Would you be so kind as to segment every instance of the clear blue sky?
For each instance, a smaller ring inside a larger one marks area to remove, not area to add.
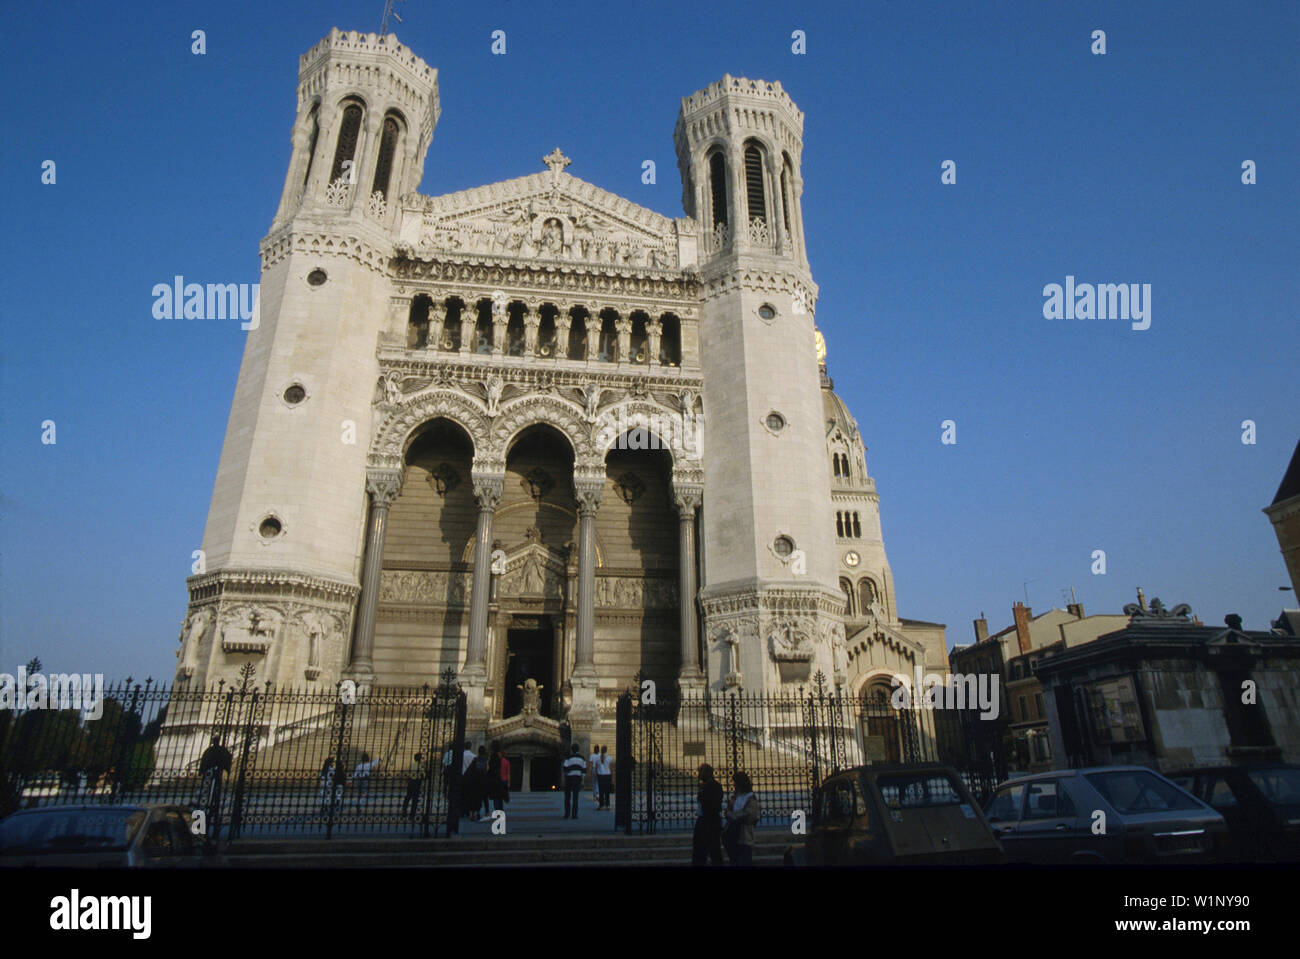
[[[803,211],[832,376],[863,428],[903,616],[949,623],[949,642],[966,642],[981,609],[999,629],[1017,598],[1046,610],[1072,585],[1089,612],[1117,612],[1139,586],[1216,624],[1231,610],[1259,629],[1294,599],[1264,507],[1269,503],[1300,433],[1297,239],[1300,6],[1293,2],[864,2],[801,10],[791,3],[408,2],[394,33],[439,71],[443,111],[420,189],[433,195],[534,172],[557,144],[574,160],[569,172],[668,215],[682,214],[671,136],[680,98],[729,73],[780,80],[806,115]],[[258,245],[276,209],[288,160],[298,57],[333,27],[377,30],[382,2],[126,3],[10,3],[2,43],[9,134],[0,143],[4,188],[0,672],[39,654],[48,669],[171,677],[192,549],[199,548],[245,335],[236,321],[155,321],[150,288],[178,273],[199,282],[256,282]],[[1044,320],[1042,287],[1070,274],[1082,281],[1151,283],[1152,325],[1144,333],[1112,320]],[[1091,30],[1106,30],[1107,55],[1090,55]],[[507,55],[490,55],[492,30],[507,31]],[[940,444],[942,420],[957,421],[957,445]],[[657,161],[658,184],[639,182],[643,159]],[[957,161],[957,185],[940,185],[940,164]],[[1106,550],[1108,574],[1092,576],[1090,553]],[[206,30],[207,55],[190,54],[192,30]],[[1256,161],[1258,185],[1241,185],[1242,161]],[[1258,444],[1241,444],[1242,420],[1257,422]],[[807,31],[807,55],[791,53],[792,30]],[[57,445],[40,444],[44,419],[57,422]],[[45,159],[57,162],[57,184],[40,184]]]

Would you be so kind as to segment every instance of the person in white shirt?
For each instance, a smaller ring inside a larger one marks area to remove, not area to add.
[[[582,781],[588,762],[583,759],[580,753],[580,745],[575,743],[572,748],[572,753],[563,765],[565,802],[564,815],[566,819],[570,818],[577,819],[578,810],[582,785]]]
[[[371,760],[367,752],[362,752],[360,761],[354,769],[353,778],[356,788],[356,810],[360,812],[368,796],[371,774],[381,766],[380,760]]]
[[[608,754],[606,746],[601,746],[595,765],[596,769],[596,777],[598,781],[598,809],[610,809],[610,789],[612,782],[612,759]]]
[[[600,805],[599,792],[599,786],[597,774],[597,765],[599,758],[599,751],[593,743],[591,755],[588,760],[588,772],[591,777],[593,803],[598,809]]]

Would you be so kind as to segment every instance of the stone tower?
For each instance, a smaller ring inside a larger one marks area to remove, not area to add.
[[[686,213],[697,222],[700,235],[700,353],[709,426],[704,458],[706,500],[703,512],[704,581],[700,597],[704,617],[708,677],[712,684],[763,692],[833,674],[832,649],[843,640],[844,597],[837,585],[829,468],[813,313],[817,293],[808,268],[800,207],[803,116],[779,84],[728,76],[683,100],[674,135]]]
[[[359,586],[361,546],[367,523],[367,450],[377,373],[376,334],[387,317],[390,287],[385,274],[397,228],[399,197],[416,189],[439,112],[436,72],[391,36],[334,31],[300,58],[297,112],[288,171],[278,210],[260,249],[262,268],[256,326],[248,333],[203,541],[203,568],[189,579],[190,609],[182,637],[179,676],[210,682],[233,675],[244,662],[256,662],[260,678],[287,684],[337,679],[345,665]],[[368,484],[377,501],[397,493],[381,481]],[[353,671],[364,677],[370,664],[363,658],[352,663]]]

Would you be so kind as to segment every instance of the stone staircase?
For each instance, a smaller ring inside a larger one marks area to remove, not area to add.
[[[233,843],[222,859],[222,864],[234,868],[500,868],[529,867],[609,868],[690,866],[692,836],[687,830],[649,835],[613,831],[613,811],[596,811],[589,788],[583,793],[578,820],[564,820],[561,792],[515,793],[505,810],[505,834],[493,835],[491,817],[478,822],[463,820],[459,836],[426,840],[388,836],[336,839],[242,839]],[[784,850],[793,841],[787,831],[775,828],[756,830],[754,866],[781,866]]]

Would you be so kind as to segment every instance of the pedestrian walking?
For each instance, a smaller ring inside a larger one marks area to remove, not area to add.
[[[723,838],[732,867],[752,867],[754,828],[760,816],[759,804],[749,776],[744,771],[738,771],[732,776],[734,791],[727,805],[724,815],[727,824]]]
[[[362,752],[360,761],[354,769],[353,776],[356,786],[355,808],[359,813],[367,800],[372,773],[379,769],[382,763],[378,760],[371,760],[368,752]]]
[[[564,806],[565,818],[577,819],[583,778],[588,762],[583,760],[579,743],[572,746],[572,752],[569,758],[563,763],[564,785]]]
[[[488,780],[490,788],[490,794],[494,811],[503,809],[503,803],[508,802],[509,763],[498,742],[494,742],[488,768]]]
[[[475,763],[480,779],[480,792],[481,814],[490,818],[492,810],[491,802],[496,793],[496,787],[499,777],[493,777],[490,772],[491,758],[486,746],[480,746]]]
[[[610,806],[610,791],[612,783],[612,777],[613,765],[612,760],[607,751],[607,747],[601,745],[596,764],[596,774],[598,782],[598,809],[608,810]]]
[[[422,788],[427,774],[428,763],[424,761],[421,753],[416,753],[407,772],[407,789],[402,805],[402,812],[407,813],[409,808],[409,814],[412,819],[416,818]]]
[[[721,843],[722,829],[721,817],[723,798],[722,786],[716,779],[712,768],[708,763],[699,765],[698,774],[700,785],[697,794],[697,817],[694,829],[692,847],[692,865],[697,867],[710,865],[723,866]]]
[[[587,771],[591,778],[593,804],[598,809],[600,805],[599,792],[599,785],[596,766],[599,759],[599,749],[593,742],[592,751],[588,759],[588,767]]]

